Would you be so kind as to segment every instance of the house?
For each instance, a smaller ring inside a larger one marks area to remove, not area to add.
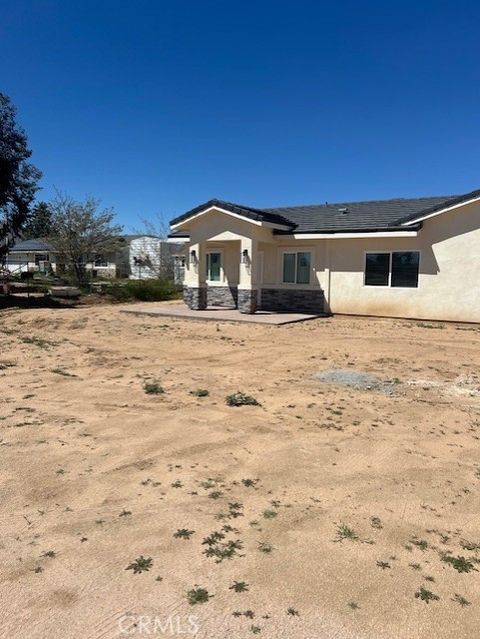
[[[210,305],[236,307],[243,313],[253,313],[257,310],[355,314],[460,321],[480,322],[480,190],[458,196],[442,196],[259,209],[219,200],[211,200],[172,220],[170,239],[186,242],[188,255],[184,280],[184,300],[191,309],[203,309]]]
[[[34,271],[47,272],[53,256],[53,248],[49,242],[44,238],[38,238],[21,241],[17,241],[8,251],[5,260],[5,267],[8,272],[16,275],[25,272]]]
[[[162,277],[173,280],[178,284],[182,284],[184,273],[183,244],[164,240],[154,236],[148,235],[131,235],[129,236],[124,236],[129,245],[128,255],[129,271],[129,277],[132,279],[146,279]]]
[[[99,256],[95,261],[86,263],[86,269],[95,277],[128,277],[132,279],[147,279],[162,276],[173,276],[174,262],[173,253],[179,249],[179,245],[170,243],[153,236],[137,234],[122,236],[121,241],[121,247],[114,255],[106,256]],[[37,238],[16,242],[10,249],[7,255],[5,265],[7,270],[12,274],[20,274],[24,272],[58,272],[57,255],[55,248],[47,238]]]

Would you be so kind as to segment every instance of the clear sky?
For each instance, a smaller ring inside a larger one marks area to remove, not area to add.
[[[90,193],[102,199],[104,206],[113,206],[128,230],[139,225],[139,218],[161,214],[167,220],[213,197],[260,207],[407,196],[463,193],[480,187],[480,3],[471,1],[405,0],[401,2],[280,0],[95,0],[0,0],[0,90],[12,97],[34,153],[33,160],[43,172],[41,199],[49,199],[54,186],[80,199]]]

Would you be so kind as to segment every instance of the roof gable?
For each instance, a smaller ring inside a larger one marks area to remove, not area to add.
[[[170,225],[174,228],[197,216],[208,212],[212,209],[218,209],[257,223],[265,223],[285,227],[293,226],[286,219],[279,215],[263,210],[232,203],[216,199],[213,199],[171,220]]]

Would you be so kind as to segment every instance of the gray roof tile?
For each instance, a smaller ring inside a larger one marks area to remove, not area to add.
[[[10,249],[10,252],[32,252],[36,251],[43,252],[48,252],[53,250],[53,246],[49,243],[47,239],[43,238],[35,238],[16,242]]]
[[[424,209],[436,206],[448,200],[449,196],[432,197],[408,199],[400,198],[388,200],[378,200],[359,202],[352,202],[328,203],[321,205],[312,205],[266,209],[267,212],[282,216],[295,226],[295,233],[322,232],[340,232],[391,229],[399,225],[399,219],[416,214]]]

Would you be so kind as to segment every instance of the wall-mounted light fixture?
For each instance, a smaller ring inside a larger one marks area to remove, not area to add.
[[[192,264],[196,264],[197,262],[197,256],[195,248],[190,251],[190,257]]]
[[[249,256],[248,249],[244,249],[242,252],[241,257],[241,262],[244,264],[248,264],[249,262]]]

